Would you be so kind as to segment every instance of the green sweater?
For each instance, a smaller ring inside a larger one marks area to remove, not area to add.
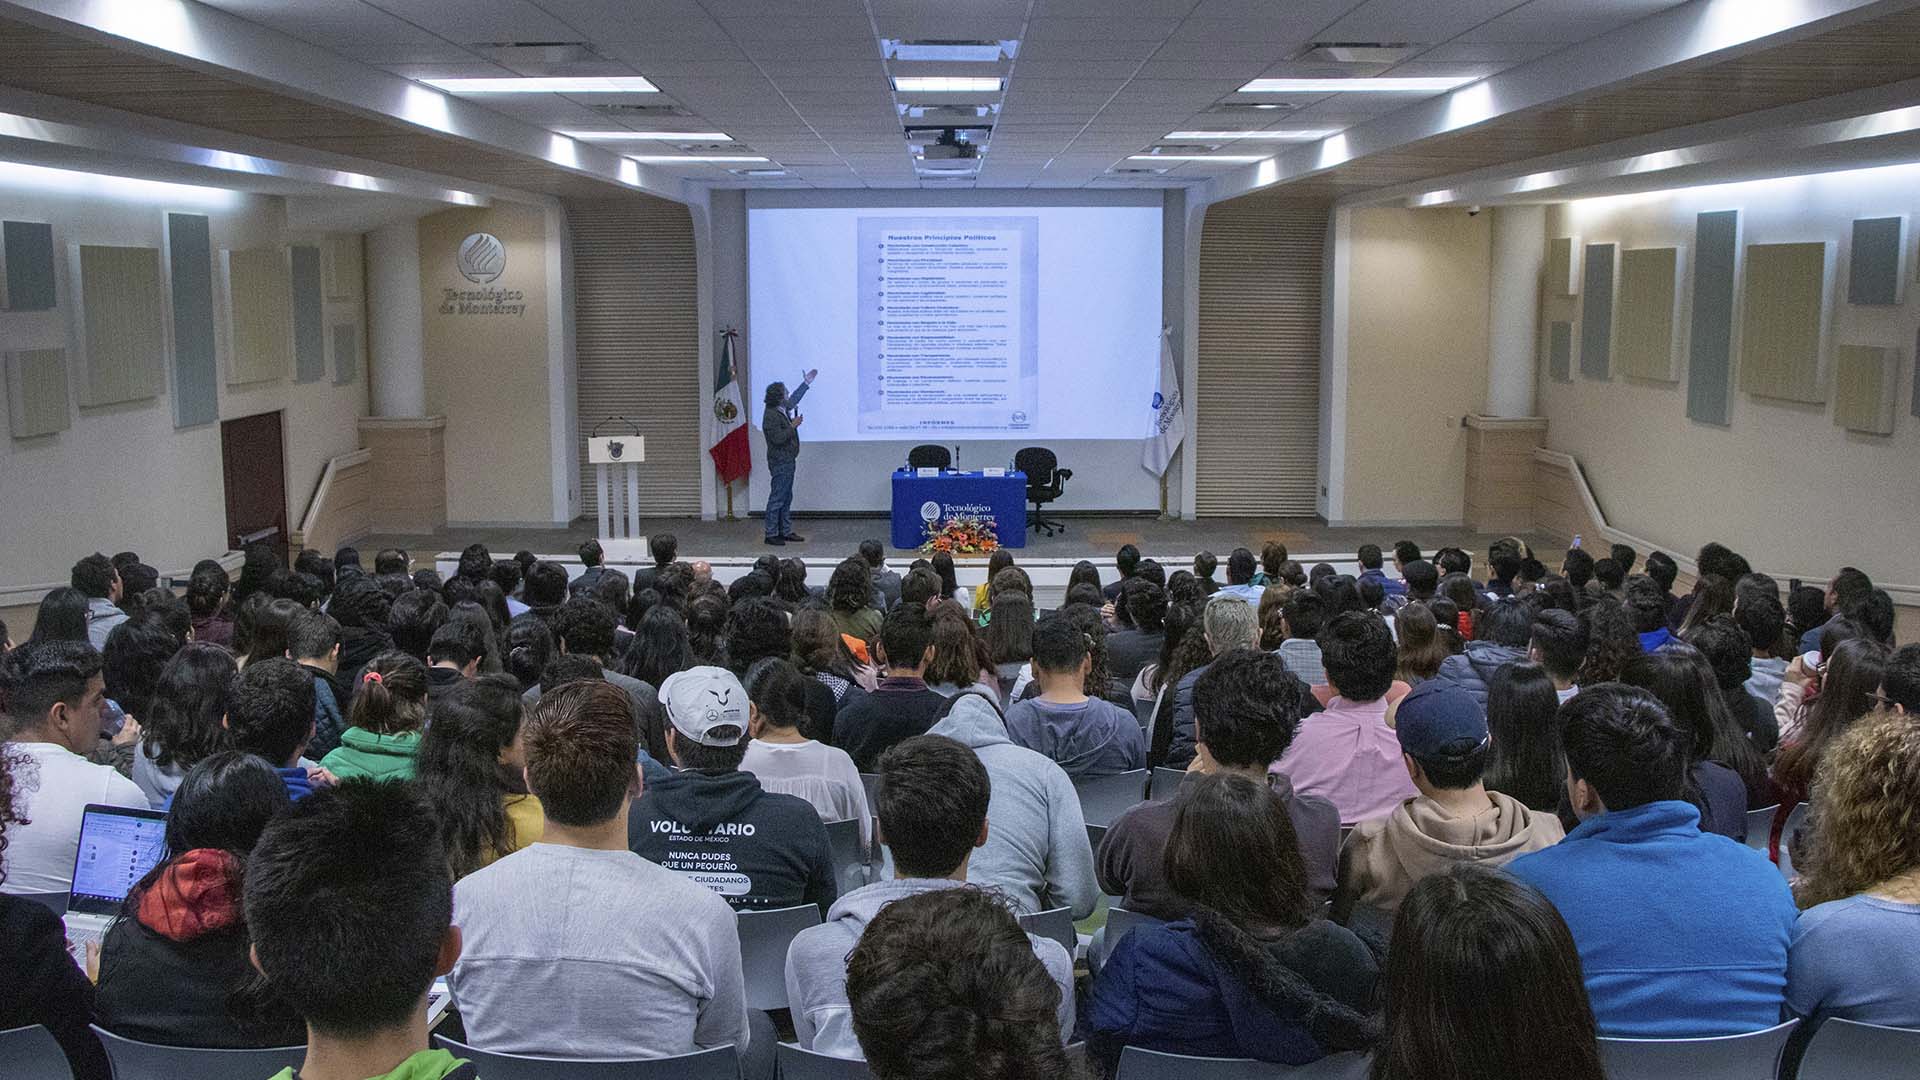
[[[471,1063],[456,1058],[446,1050],[435,1049],[417,1052],[401,1063],[393,1071],[369,1080],[471,1080],[477,1075]],[[287,1068],[274,1075],[270,1080],[296,1080],[297,1074],[293,1068]]]
[[[364,778],[379,780],[411,780],[415,774],[415,761],[422,735],[416,731],[390,735],[378,735],[357,727],[350,727],[342,734],[341,744],[322,759],[320,764],[341,779]]]

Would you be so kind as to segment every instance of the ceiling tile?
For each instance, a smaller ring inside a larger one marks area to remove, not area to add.
[[[1368,0],[1363,4],[1316,35],[1319,40],[1439,43],[1449,40],[1522,5],[1524,0]],[[1588,4],[1603,3],[1607,0],[1583,0]]]
[[[577,28],[549,14],[528,0],[465,0],[455,5],[441,0],[365,0],[371,5],[456,43],[489,43],[527,41],[580,41],[587,28]]]
[[[1573,43],[1604,34],[1640,19],[1678,5],[1684,0],[1534,0],[1524,6],[1467,33],[1464,40],[1486,42],[1548,42]]]

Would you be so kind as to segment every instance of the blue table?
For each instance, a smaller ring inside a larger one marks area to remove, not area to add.
[[[1024,548],[1027,525],[1026,496],[1027,479],[1025,473],[1010,470],[1003,476],[989,477],[979,472],[946,471],[938,476],[920,477],[912,470],[897,469],[892,476],[891,542],[896,549],[916,549],[924,542],[926,523],[959,515],[975,516],[992,521],[1001,547]]]

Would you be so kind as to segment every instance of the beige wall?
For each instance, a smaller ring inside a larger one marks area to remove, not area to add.
[[[153,400],[72,411],[70,430],[26,441],[0,435],[0,606],[38,599],[14,591],[66,581],[74,560],[93,551],[133,550],[166,574],[226,551],[223,474],[218,423],[176,430],[169,389]],[[48,312],[0,312],[0,351],[49,347],[71,347],[66,245],[81,242],[162,247],[163,219],[168,210],[209,216],[213,250],[320,241],[320,234],[289,231],[282,198],[158,184],[102,183],[63,172],[18,169],[0,180],[0,217],[54,224],[58,307]],[[333,386],[330,342],[326,378],[297,385],[290,378],[242,388],[226,387],[227,344],[223,327],[215,334],[220,418],[284,410],[289,526],[296,525],[329,458],[357,448],[356,419],[366,411],[365,370],[348,385]],[[365,342],[364,305],[357,299],[325,303],[324,323],[354,322]],[[29,620],[11,607],[5,616],[16,639],[24,639]],[[0,426],[6,418],[5,385],[0,382]],[[216,323],[223,318],[216,272]]]
[[[1741,209],[1742,243],[1832,241],[1840,268],[1831,342],[1895,347],[1902,357],[1893,435],[1884,437],[1851,434],[1832,424],[1830,406],[1786,405],[1734,392],[1728,427],[1691,422],[1685,414],[1685,300],[1680,326],[1682,383],[1590,382],[1577,376],[1570,385],[1542,377],[1538,401],[1550,423],[1546,445],[1577,458],[1612,526],[1688,555],[1709,539],[1727,542],[1765,571],[1822,579],[1843,563],[1859,566],[1884,585],[1920,585],[1920,554],[1908,537],[1920,516],[1920,420],[1909,413],[1920,298],[1908,265],[1905,303],[1897,307],[1855,307],[1844,302],[1851,222],[1856,217],[1920,213],[1920,169],[1907,167],[1579,202],[1552,208],[1548,236],[1580,235],[1582,242],[1619,242],[1624,248],[1678,244],[1690,258],[1696,213],[1709,210]],[[1548,299],[1541,321],[1577,318],[1578,300]]]
[[[547,238],[543,210],[505,202],[489,208],[448,210],[422,218],[419,224],[424,321],[423,347],[428,413],[445,417],[446,512],[449,523],[549,524],[554,516],[549,378]],[[491,233],[506,246],[505,267],[499,279],[483,284],[468,281],[459,270],[457,256],[462,240],[477,232]],[[447,291],[466,292],[493,290],[516,293],[500,303],[524,307],[517,312],[461,313],[462,299],[448,300]]]
[[[1487,358],[1490,219],[1452,211],[1381,208],[1352,210],[1348,241],[1348,290],[1345,362],[1345,454],[1343,523],[1390,522],[1458,522],[1462,519],[1467,433],[1459,421],[1484,403]]]

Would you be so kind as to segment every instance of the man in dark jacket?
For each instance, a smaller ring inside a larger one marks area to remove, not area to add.
[[[1499,668],[1507,664],[1525,661],[1530,640],[1532,616],[1527,608],[1515,600],[1496,602],[1474,616],[1475,640],[1468,642],[1463,653],[1447,658],[1440,667],[1437,678],[1454,682],[1468,691],[1484,710],[1486,704],[1489,684]]]
[[[801,385],[790,397],[783,382],[772,382],[766,389],[762,426],[767,449],[770,489],[765,509],[765,543],[772,545],[804,541],[802,537],[793,532],[791,519],[792,487],[800,443],[798,428],[805,418],[794,411],[817,375],[816,369],[805,372]]]
[[[949,699],[928,687],[923,677],[932,657],[933,621],[922,606],[903,605],[888,613],[878,638],[884,673],[872,694],[845,697],[833,726],[834,744],[845,750],[863,773],[873,771],[881,754],[904,739],[926,733],[945,711]]]
[[[629,846],[636,854],[711,889],[738,910],[775,909],[803,903],[818,904],[823,915],[838,896],[826,829],[811,804],[795,796],[766,792],[753,774],[740,771],[748,737],[748,696],[737,678],[724,668],[701,666],[668,676],[661,688],[669,721],[667,750],[681,771],[645,787],[629,818]]]

